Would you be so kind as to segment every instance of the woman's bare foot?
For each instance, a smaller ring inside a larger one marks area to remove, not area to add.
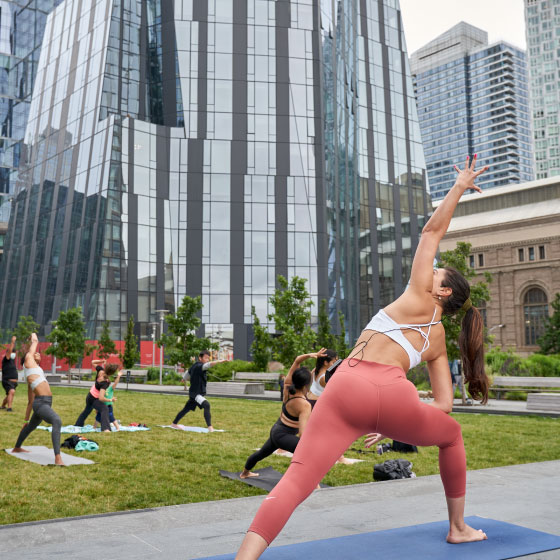
[[[18,453],[25,452],[29,452],[29,450],[25,450],[24,448],[18,447],[12,449],[12,453]]]
[[[173,423],[172,422],[171,427],[177,429],[181,429],[179,424]]]
[[[477,530],[465,524],[461,529],[451,526],[446,539],[448,543],[454,544],[458,544],[468,542],[482,541],[487,539],[487,535],[481,530]]]
[[[66,466],[62,460],[61,455],[55,455],[55,465],[60,466]]]
[[[208,432],[213,432],[214,430],[213,426],[208,426]]]
[[[241,472],[240,477],[240,478],[244,479],[247,478],[258,477],[259,475],[259,473],[254,473],[246,469],[245,469]]]
[[[338,464],[344,464],[346,465],[353,464],[353,462],[342,455],[336,462]]]

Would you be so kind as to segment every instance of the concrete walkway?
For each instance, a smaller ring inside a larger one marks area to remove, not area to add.
[[[71,559],[76,560],[180,560],[193,559],[236,551],[262,499],[253,497],[94,516],[6,526],[0,527],[0,557],[27,560]],[[445,501],[439,475],[318,490],[298,508],[274,544],[281,545],[425,523],[447,519]],[[476,515],[521,525],[533,529],[560,535],[560,516],[557,511],[560,500],[560,461],[547,462],[472,471],[467,474],[467,502],[466,515]],[[549,560],[560,558],[560,549],[522,558]],[[413,552],[404,550],[403,559],[414,559]]]

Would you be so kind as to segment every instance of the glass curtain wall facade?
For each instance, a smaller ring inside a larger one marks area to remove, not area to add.
[[[31,98],[38,63],[45,24],[48,13],[63,0],[0,0],[0,224],[9,221],[10,202],[14,189]],[[0,225],[0,236],[3,241],[4,228]]]
[[[184,295],[203,296],[203,331],[233,341],[236,357],[247,357],[252,337],[251,306],[265,325],[278,275],[306,277],[316,316],[320,299],[327,298],[334,325],[340,311],[344,313],[348,338],[354,339],[373,313],[402,291],[408,279],[414,249],[427,212],[425,164],[397,1],[239,0],[179,1],[100,0],[76,3],[65,0],[48,19],[23,153],[25,165],[18,181],[1,277],[2,325],[13,325],[21,314],[31,314],[47,330],[60,311],[80,304],[84,308],[89,336],[98,337],[103,321],[109,320],[114,338],[122,338],[129,315],[135,317],[138,335],[148,340],[157,309],[175,310]]]
[[[525,0],[525,14],[530,76],[530,93],[535,150],[536,179],[560,175],[560,146],[559,142],[560,132],[559,124],[560,112],[560,0]]]
[[[411,64],[427,164],[430,193],[434,200],[443,198],[455,182],[454,164],[462,162],[466,155],[477,153],[480,161],[491,169],[480,178],[480,187],[485,188],[534,180],[534,171],[526,56],[524,52],[504,42],[489,46],[486,32],[464,23],[460,23],[412,55]]]

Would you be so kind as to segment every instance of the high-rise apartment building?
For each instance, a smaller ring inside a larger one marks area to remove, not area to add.
[[[430,193],[433,199],[443,198],[455,182],[454,164],[462,162],[467,154],[478,153],[479,161],[491,168],[479,180],[480,187],[486,188],[532,180],[534,173],[526,60],[525,52],[504,42],[489,45],[487,32],[461,22],[411,55],[411,68],[418,106],[418,110],[427,166]]]
[[[33,87],[47,15],[61,0],[0,0],[0,254],[1,254],[11,206],[11,200],[14,190]]]
[[[560,106],[560,0],[525,0],[525,13],[530,79],[530,93],[535,150],[536,175],[538,179],[560,175],[560,130],[559,126]]]
[[[184,295],[202,296],[204,332],[233,339],[236,356],[246,357],[252,336],[251,306],[265,324],[278,275],[306,277],[316,316],[319,301],[326,298],[333,324],[340,311],[345,315],[348,338],[354,339],[374,311],[402,292],[409,277],[413,253],[428,210],[424,159],[398,4],[395,0],[181,0],[94,0],[86,2],[64,1],[48,18],[35,86],[0,280],[0,319],[3,326],[12,326],[20,315],[32,315],[47,332],[60,311],[80,304],[84,309],[89,337],[98,336],[103,322],[109,320],[114,338],[123,337],[129,315],[134,315],[140,337],[149,338],[157,309],[175,310]]]

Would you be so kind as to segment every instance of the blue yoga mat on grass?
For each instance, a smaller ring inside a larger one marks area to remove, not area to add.
[[[304,558],[308,560],[365,560],[371,558],[383,558],[383,560],[401,560],[409,558],[416,560],[503,560],[560,548],[560,536],[532,530],[521,526],[494,520],[474,516],[466,518],[466,522],[474,528],[484,530],[488,536],[488,540],[479,542],[453,545],[445,541],[448,529],[448,522],[444,521],[387,530],[313,541],[297,544],[268,548],[262,556],[263,560],[292,560],[296,558]],[[200,560],[234,560],[235,553],[205,558]]]

